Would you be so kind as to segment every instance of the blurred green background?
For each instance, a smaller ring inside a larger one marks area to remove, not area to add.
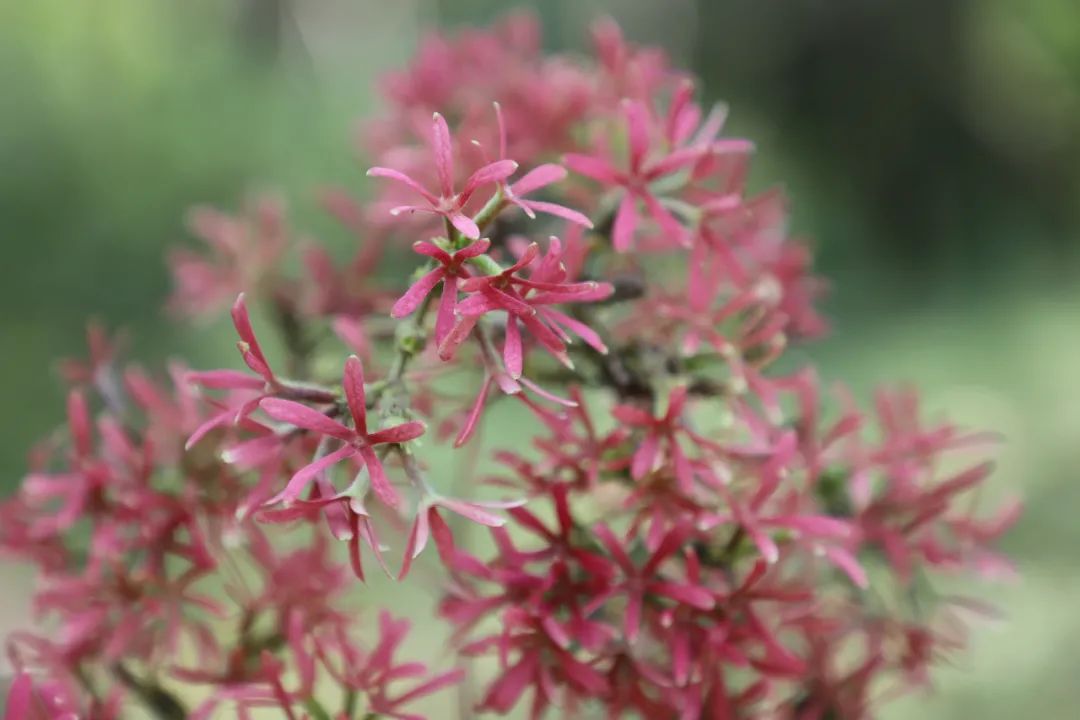
[[[971,589],[1003,609],[1005,622],[977,629],[972,651],[939,674],[938,691],[894,706],[889,717],[1074,718],[1080,714],[1080,523],[1080,381],[1080,4],[1073,0],[534,0],[530,3],[479,0],[0,0],[0,393],[6,406],[0,440],[0,488],[10,489],[23,473],[26,448],[63,417],[54,360],[81,352],[88,315],[131,330],[133,354],[151,365],[181,351],[196,366],[232,361],[225,327],[179,328],[161,321],[168,286],[163,249],[184,239],[182,212],[195,201],[235,207],[250,190],[278,189],[288,198],[296,223],[341,250],[350,240],[317,214],[313,188],[334,182],[364,193],[363,165],[353,156],[353,122],[378,106],[371,81],[382,70],[403,63],[425,29],[484,21],[513,5],[537,9],[551,50],[583,47],[588,22],[600,13],[612,14],[635,42],[659,44],[703,77],[705,95],[732,104],[732,131],[757,140],[756,185],[784,183],[793,199],[793,229],[817,243],[820,269],[834,284],[826,308],[836,328],[828,340],[799,352],[821,363],[824,377],[849,381],[864,397],[876,383],[908,379],[924,388],[930,406],[971,424],[999,429],[1008,436],[994,492],[1024,494],[1030,509],[1005,546],[1020,562],[1024,579],[1013,586]],[[25,592],[0,597],[0,629],[23,622]]]

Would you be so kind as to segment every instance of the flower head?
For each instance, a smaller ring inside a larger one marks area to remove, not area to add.
[[[486,185],[499,182],[510,176],[519,166],[512,160],[499,160],[479,168],[466,180],[460,192],[454,192],[454,175],[452,143],[448,126],[442,115],[434,113],[431,134],[435,166],[439,184],[437,193],[431,191],[411,177],[397,170],[384,167],[374,167],[367,171],[369,176],[386,178],[401,183],[421,196],[426,205],[404,205],[393,208],[391,214],[419,212],[441,215],[466,238],[476,240],[480,238],[480,231],[475,221],[464,213],[465,206],[477,191]]]
[[[353,427],[348,427],[324,413],[298,402],[272,397],[261,399],[260,406],[271,418],[341,442],[341,447],[318,458],[295,473],[282,491],[268,503],[295,501],[318,475],[346,459],[357,458],[367,467],[372,488],[385,505],[394,506],[399,505],[400,497],[389,481],[375,448],[383,444],[401,444],[418,438],[426,431],[422,422],[407,421],[379,430],[371,431],[368,426],[366,393],[362,362],[355,356],[350,356],[344,366],[343,383],[347,406],[353,422]]]

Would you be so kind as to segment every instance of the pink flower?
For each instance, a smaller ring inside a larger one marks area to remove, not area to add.
[[[234,326],[240,339],[236,344],[244,362],[255,375],[226,369],[188,373],[188,381],[207,389],[231,391],[233,395],[227,405],[217,405],[220,409],[193,431],[186,442],[186,449],[194,447],[202,438],[216,428],[241,422],[258,407],[262,399],[278,394],[298,400],[329,402],[334,400],[334,395],[313,387],[290,385],[276,376],[263,352],[253,329],[243,293],[235,301],[231,313]]]
[[[522,209],[529,218],[535,218],[537,211],[555,216],[586,228],[592,228],[593,224],[589,219],[579,212],[552,202],[524,199],[526,195],[563,180],[567,177],[567,171],[561,166],[549,163],[540,165],[532,169],[512,184],[501,182],[504,196],[509,203]],[[505,159],[507,142],[505,124],[500,104],[496,102],[494,106],[497,119],[499,142],[499,159]]]
[[[270,397],[261,399],[260,406],[273,419],[343,442],[340,448],[317,459],[294,474],[283,491],[268,503],[296,501],[315,477],[334,465],[349,458],[358,457],[367,466],[373,490],[384,503],[390,506],[397,506],[401,499],[390,483],[374,448],[381,444],[401,444],[420,437],[425,431],[424,425],[417,421],[409,421],[376,431],[369,431],[367,421],[366,395],[362,362],[355,356],[350,356],[345,364],[343,382],[347,404],[355,427],[349,428],[325,414],[298,402]]]
[[[489,509],[502,509],[518,507],[524,504],[525,500],[499,501],[466,501],[442,496],[429,490],[425,495],[418,508],[408,539],[405,552],[405,561],[398,576],[399,580],[403,579],[409,572],[413,560],[421,554],[428,542],[429,538],[434,538],[440,556],[445,564],[452,565],[456,555],[450,528],[440,515],[438,509],[443,508],[480,525],[495,528],[505,526],[505,518],[491,513]]]
[[[660,226],[669,240],[679,244],[685,242],[685,229],[649,186],[653,183],[685,170],[711,152],[746,152],[751,146],[743,141],[724,141],[718,145],[713,138],[720,127],[709,126],[704,129],[704,135],[683,146],[667,151],[655,152],[650,136],[650,116],[647,107],[639,101],[627,100],[622,104],[627,129],[629,152],[628,170],[619,170],[608,160],[602,157],[571,153],[564,156],[564,163],[569,169],[607,186],[624,190],[616,212],[612,232],[613,247],[619,252],[626,252],[631,249],[639,221],[637,207],[639,202],[644,204],[653,220]],[[674,139],[685,140],[685,136],[680,130]]]
[[[80,716],[71,706],[70,699],[66,697],[67,693],[53,681],[35,682],[35,678],[23,670],[16,675],[8,691],[2,720],[77,720]],[[116,708],[102,709],[102,716]]]
[[[254,199],[245,210],[245,217],[236,218],[209,208],[196,208],[189,214],[188,223],[192,232],[207,244],[211,254],[203,256],[182,248],[170,254],[169,262],[176,286],[169,306],[174,310],[188,316],[206,315],[224,305],[239,292],[253,289],[274,271],[288,246],[289,240],[284,221],[284,210],[280,202],[270,197]]]
[[[680,437],[685,436],[693,438],[693,434],[684,427],[682,417],[687,399],[687,388],[681,385],[672,391],[667,402],[667,408],[662,416],[656,417],[638,407],[627,405],[616,406],[612,411],[613,416],[626,426],[638,429],[644,433],[633,454],[630,464],[631,476],[636,480],[642,480],[663,461],[670,461],[683,493],[692,493],[695,473],[687,456],[680,443]]]
[[[637,639],[643,607],[649,597],[662,597],[701,610],[710,611],[715,605],[713,594],[706,588],[693,584],[679,582],[665,577],[657,572],[666,559],[680,551],[689,533],[684,529],[675,529],[667,534],[656,549],[649,554],[645,563],[639,568],[625,549],[626,541],[619,538],[604,524],[598,524],[591,529],[624,575],[625,580],[615,587],[614,591],[625,595],[627,603],[624,616],[626,639],[632,643]]]
[[[534,243],[529,245],[514,264],[496,274],[469,278],[459,285],[470,296],[458,304],[458,313],[461,318],[439,346],[439,355],[445,360],[450,359],[482,317],[491,312],[504,311],[508,314],[503,351],[503,363],[511,378],[519,379],[523,372],[524,348],[519,323],[526,328],[537,342],[563,364],[572,365],[567,354],[566,340],[570,339],[564,327],[575,332],[601,352],[605,349],[598,336],[582,323],[548,307],[552,305],[577,302],[595,302],[611,295],[612,289],[607,283],[585,282],[566,282],[564,269],[560,270],[561,244],[553,237],[547,254],[529,277],[521,273],[540,257],[540,247]]]
[[[461,249],[450,253],[432,242],[417,241],[413,246],[414,252],[434,259],[440,265],[425,274],[409,287],[407,291],[394,305],[391,312],[392,317],[403,318],[414,312],[437,284],[442,283],[442,292],[436,318],[435,337],[437,343],[441,343],[452,328],[457,301],[459,280],[470,277],[463,267],[467,261],[486,252],[490,245],[488,240],[482,238]]]
[[[476,191],[485,185],[499,182],[510,176],[518,167],[516,162],[509,160],[500,160],[481,167],[468,178],[460,192],[455,193],[453,187],[454,174],[452,156],[452,145],[449,130],[445,120],[438,112],[433,117],[432,144],[435,155],[435,167],[439,180],[439,195],[434,194],[414,179],[399,171],[383,167],[374,167],[367,171],[369,176],[387,178],[403,184],[422,196],[427,204],[400,206],[392,209],[390,213],[396,215],[405,212],[420,212],[431,213],[445,217],[466,239],[477,240],[480,236],[480,230],[474,221],[464,213],[464,208]]]

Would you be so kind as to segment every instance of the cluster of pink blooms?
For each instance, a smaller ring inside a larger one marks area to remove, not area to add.
[[[705,718],[866,718],[893,695],[925,684],[932,663],[964,642],[963,611],[987,611],[979,601],[934,593],[932,578],[947,573],[1007,574],[1011,566],[990,547],[1017,517],[1018,504],[985,515],[972,495],[992,469],[984,458],[995,437],[923,421],[912,390],[881,392],[872,413],[859,411],[844,391],[822,393],[815,372],[781,360],[787,345],[824,332],[807,250],[786,233],[784,197],[747,192],[750,142],[722,136],[725,113],[701,106],[691,79],[670,68],[661,52],[632,46],[609,21],[593,28],[594,59],[543,55],[533,19],[513,16],[490,29],[426,39],[411,66],[384,79],[385,114],[362,132],[374,200],[360,203],[344,190],[326,191],[323,204],[356,239],[357,254],[345,265],[292,231],[281,202],[261,198],[239,217],[199,209],[190,224],[206,249],[175,252],[173,313],[203,318],[230,309],[242,366],[202,372],[175,363],[162,377],[121,363],[116,344],[98,328],[91,329],[89,360],[66,362],[67,423],[32,452],[30,473],[15,496],[0,506],[0,551],[38,566],[37,629],[10,635],[6,654],[16,670],[4,718],[119,718],[134,704],[160,718],[241,716],[269,707],[292,719],[422,718],[425,695],[471,716]],[[439,578],[441,635],[424,620],[450,670],[396,658],[410,622],[356,611],[372,561],[412,595],[410,570]],[[482,482],[431,451],[452,445],[468,465],[481,445],[495,445],[496,470]],[[412,565],[430,544],[441,561]],[[491,540],[463,532],[485,526]]]

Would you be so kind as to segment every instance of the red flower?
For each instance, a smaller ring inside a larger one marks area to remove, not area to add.
[[[430,242],[417,241],[413,246],[414,252],[433,258],[440,265],[426,273],[410,286],[406,292],[394,305],[391,312],[392,317],[403,318],[414,312],[437,284],[442,283],[442,292],[436,318],[435,331],[436,343],[441,343],[452,328],[457,301],[459,281],[469,277],[464,267],[467,261],[486,252],[490,245],[488,240],[482,239],[451,253]]]
[[[369,431],[367,421],[366,395],[362,362],[355,356],[350,356],[345,364],[343,382],[348,408],[355,427],[350,428],[324,414],[298,402],[271,397],[262,399],[259,406],[275,420],[309,430],[317,434],[342,441],[344,445],[311,463],[295,473],[283,491],[267,503],[284,502],[288,504],[298,499],[315,477],[334,465],[348,458],[359,457],[367,467],[372,488],[381,500],[389,506],[398,506],[401,498],[391,485],[374,448],[381,444],[401,444],[420,437],[426,431],[422,422],[409,421],[376,431]]]
[[[650,553],[646,562],[639,568],[625,549],[625,541],[618,538],[604,523],[593,526],[592,531],[603,545],[624,575],[624,580],[614,587],[614,591],[625,595],[627,603],[624,618],[624,628],[627,640],[632,643],[637,639],[643,607],[650,596],[667,598],[699,610],[710,610],[716,605],[713,594],[703,587],[666,578],[658,572],[664,561],[680,551],[689,533],[682,528],[672,530],[663,539],[657,548]]]
[[[694,469],[680,443],[680,438],[684,436],[695,439],[694,434],[685,427],[682,417],[687,400],[687,387],[681,386],[671,391],[667,403],[667,408],[663,415],[655,417],[646,411],[632,405],[619,405],[612,409],[613,416],[626,426],[639,429],[644,433],[633,454],[630,464],[631,476],[636,480],[642,480],[663,461],[670,461],[681,490],[688,494],[692,493],[695,475]]]
[[[610,295],[613,289],[607,283],[585,282],[566,282],[565,272],[557,269],[562,250],[558,239],[552,238],[548,253],[530,277],[521,273],[540,257],[540,247],[534,243],[529,245],[514,264],[496,274],[470,278],[462,282],[460,288],[471,295],[457,305],[461,318],[439,346],[440,357],[449,361],[482,317],[491,312],[506,311],[507,319],[503,355],[504,366],[511,377],[518,380],[523,371],[524,350],[519,321],[541,345],[564,364],[571,365],[566,348],[567,333],[564,327],[576,332],[601,351],[605,349],[598,337],[585,325],[547,306],[575,302],[595,302]]]

